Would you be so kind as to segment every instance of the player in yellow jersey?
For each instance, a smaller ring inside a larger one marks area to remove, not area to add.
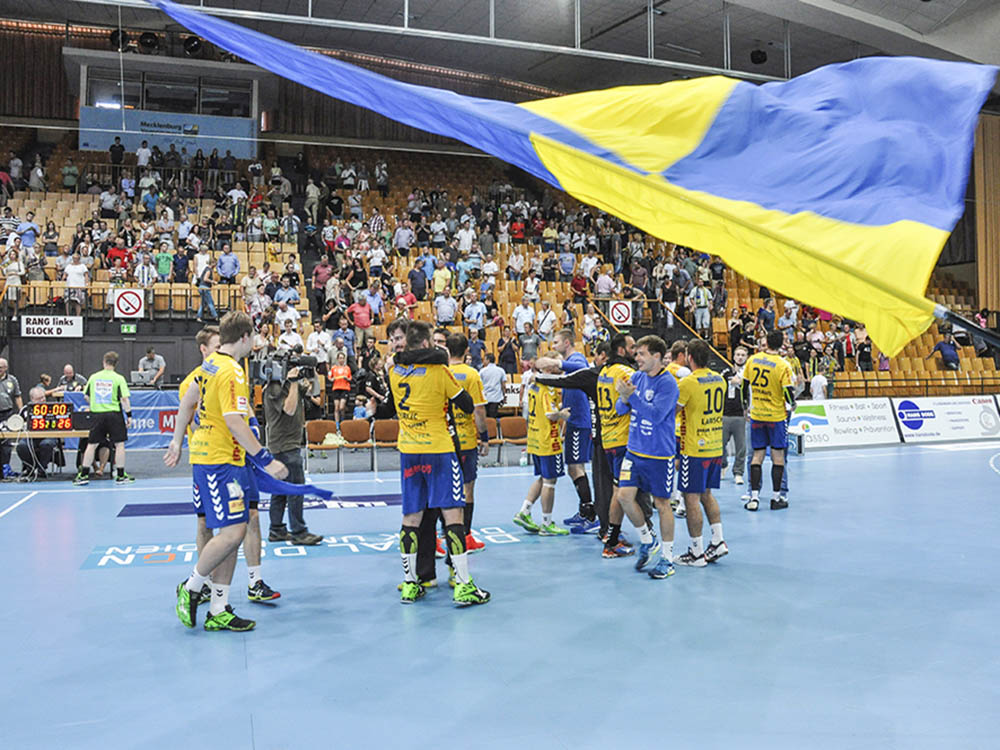
[[[462,389],[449,369],[447,353],[431,346],[431,326],[421,321],[409,323],[406,334],[406,349],[395,356],[390,376],[390,384],[400,424],[398,447],[401,457],[401,480],[403,515],[400,537],[400,548],[405,578],[401,591],[401,602],[412,603],[427,593],[418,580],[416,567],[420,524],[425,511],[435,508],[441,509],[446,527],[445,535],[456,582],[453,598],[459,607],[489,602],[490,594],[478,588],[470,576],[464,530],[464,487],[457,440],[450,427],[448,415],[454,407],[470,414],[474,411],[473,399]]]
[[[248,600],[256,602],[270,601],[280,598],[281,594],[272,589],[263,581],[261,570],[262,543],[258,516],[259,494],[254,474],[247,468],[246,498],[249,514],[247,532],[243,547],[248,569]],[[205,511],[197,484],[193,482],[193,500],[197,516],[196,545],[199,554],[213,535],[205,521]],[[195,337],[204,361],[219,348],[219,330],[217,326],[205,326]],[[200,364],[186,376],[179,388],[179,400],[183,398],[189,387],[196,384],[200,387],[199,374],[202,370]],[[191,444],[197,424],[196,414],[187,428],[188,443]],[[200,604],[208,604],[211,592],[210,585],[202,588]],[[249,423],[256,437],[260,438],[257,420],[251,415]]]
[[[464,519],[465,539],[467,552],[477,552],[485,548],[485,544],[473,537],[471,530],[474,507],[474,490],[477,477],[478,457],[487,455],[489,444],[485,407],[486,403],[482,382],[478,372],[464,362],[468,347],[468,341],[465,335],[458,333],[448,335],[446,342],[450,360],[449,368],[457,381],[473,400],[474,409],[471,415],[459,410],[453,411],[455,426],[460,445],[459,457],[463,473],[465,498]]]
[[[778,352],[784,340],[782,332],[775,331],[767,335],[766,351],[752,355],[745,364],[742,392],[744,404],[749,403],[750,430],[753,453],[750,468],[750,480],[751,496],[744,506],[748,511],[757,511],[759,506],[759,494],[762,483],[762,465],[767,448],[771,448],[773,497],[771,501],[771,510],[788,508],[787,500],[780,496],[787,444],[787,409],[795,410],[795,401],[792,385],[792,370]]]
[[[670,347],[670,361],[665,368],[672,374],[678,385],[682,379],[691,373],[688,356],[688,342],[683,339],[677,339]],[[686,514],[685,501],[683,493],[676,485],[679,468],[679,456],[675,461],[674,466],[675,470],[674,479],[675,486],[672,490],[671,503],[674,509],[674,515],[678,518],[684,518]],[[684,415],[679,409],[676,415],[675,438],[678,444],[682,441],[684,432]]]
[[[719,374],[707,368],[710,350],[703,341],[692,341],[688,347],[688,357],[694,370],[679,382],[678,414],[684,414],[685,432],[679,446],[680,464],[678,486],[686,499],[688,531],[691,539],[688,551],[674,558],[675,563],[688,566],[703,567],[728,553],[728,548],[724,540],[719,505],[710,491],[720,486],[723,445],[723,412],[725,404],[726,380]],[[703,547],[703,534],[702,507],[709,521],[712,537],[707,549]]]
[[[527,452],[532,458],[535,477],[521,508],[512,521],[529,532],[547,536],[564,536],[570,533],[568,529],[558,526],[553,519],[554,497],[558,478],[564,475],[562,423],[570,417],[569,408],[559,409],[560,398],[557,389],[550,386],[533,383],[528,388]],[[542,524],[536,524],[531,515],[532,506],[540,496],[542,507]],[[554,366],[549,369],[550,373],[559,372],[559,368]]]
[[[238,549],[246,534],[248,511],[245,461],[249,458],[275,478],[283,478],[287,473],[286,467],[261,446],[248,424],[251,409],[247,375],[239,361],[248,355],[252,347],[253,324],[247,314],[233,311],[224,316],[219,326],[220,348],[203,362],[198,378],[198,388],[188,388],[180,404],[174,434],[164,460],[169,467],[178,463],[184,431],[197,407],[198,426],[191,441],[190,455],[197,492],[206,504],[206,526],[219,532],[206,543],[189,578],[177,586],[176,614],[185,626],[194,627],[202,589],[213,573],[209,614],[204,625],[206,630],[250,630],[256,623],[237,616],[227,601]]]

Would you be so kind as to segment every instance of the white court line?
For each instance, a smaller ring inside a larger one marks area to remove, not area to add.
[[[933,445],[921,446],[922,448],[927,449],[941,451],[962,451],[985,450],[995,450],[997,447],[997,442],[995,440],[987,442],[974,442],[970,444],[953,444]]]
[[[1000,468],[997,467],[996,461],[1000,456],[1000,452],[991,457],[988,463],[991,469],[1000,476]]]
[[[39,494],[39,491],[33,491],[24,497],[20,500],[10,506],[0,513],[0,519],[6,515],[38,494]]]

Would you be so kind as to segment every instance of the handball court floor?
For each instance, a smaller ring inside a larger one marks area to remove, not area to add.
[[[182,628],[174,613],[174,588],[192,567],[194,518],[185,514],[189,485],[180,477],[143,480],[122,489],[98,481],[80,489],[61,482],[0,486],[0,538],[6,594],[0,622],[4,656],[0,747],[15,749],[125,747],[242,748],[357,747],[586,748],[663,745],[681,748],[994,748],[1000,745],[1000,652],[994,647],[998,620],[1000,443],[817,452],[792,459],[790,510],[746,513],[730,478],[718,493],[730,555],[708,569],[682,569],[662,582],[633,571],[633,559],[603,561],[595,537],[530,538],[510,522],[530,482],[527,468],[482,469],[474,524],[489,547],[471,559],[474,578],[495,597],[484,608],[454,609],[446,583],[412,606],[401,606],[396,589],[402,575],[395,539],[400,521],[398,472],[321,474],[335,462],[314,462],[312,479],[338,493],[339,501],[388,503],[384,506],[307,509],[309,528],[328,537],[321,547],[267,546],[263,578],[283,595],[274,605],[252,605],[244,599],[246,565],[238,564],[231,599],[238,613],[258,620],[257,630],[246,634],[206,632]],[[574,487],[565,479],[557,487],[557,520],[576,510]],[[688,534],[678,525],[676,551],[683,551]]]

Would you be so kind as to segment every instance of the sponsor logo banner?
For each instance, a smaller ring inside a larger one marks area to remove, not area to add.
[[[892,407],[889,398],[867,399],[838,399],[815,402],[804,401],[798,404],[789,422],[789,429],[802,433],[807,448],[842,447],[899,443],[899,437],[893,417]]]
[[[994,396],[915,397],[893,400],[894,409],[899,422],[904,442],[911,443],[965,440],[1000,439],[1000,416]]]

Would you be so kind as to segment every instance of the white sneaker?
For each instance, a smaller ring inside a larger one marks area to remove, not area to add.
[[[744,504],[744,508],[749,511],[757,511],[759,507],[759,499],[750,497]]]
[[[725,479],[727,475],[728,467],[722,467],[720,474],[720,479]]]
[[[742,475],[737,473],[734,477],[734,483],[737,485],[742,485],[744,484],[744,480]]]
[[[707,565],[705,554],[695,555],[690,548],[686,552],[681,555],[674,557],[673,562],[677,565],[693,567],[706,567]]]

